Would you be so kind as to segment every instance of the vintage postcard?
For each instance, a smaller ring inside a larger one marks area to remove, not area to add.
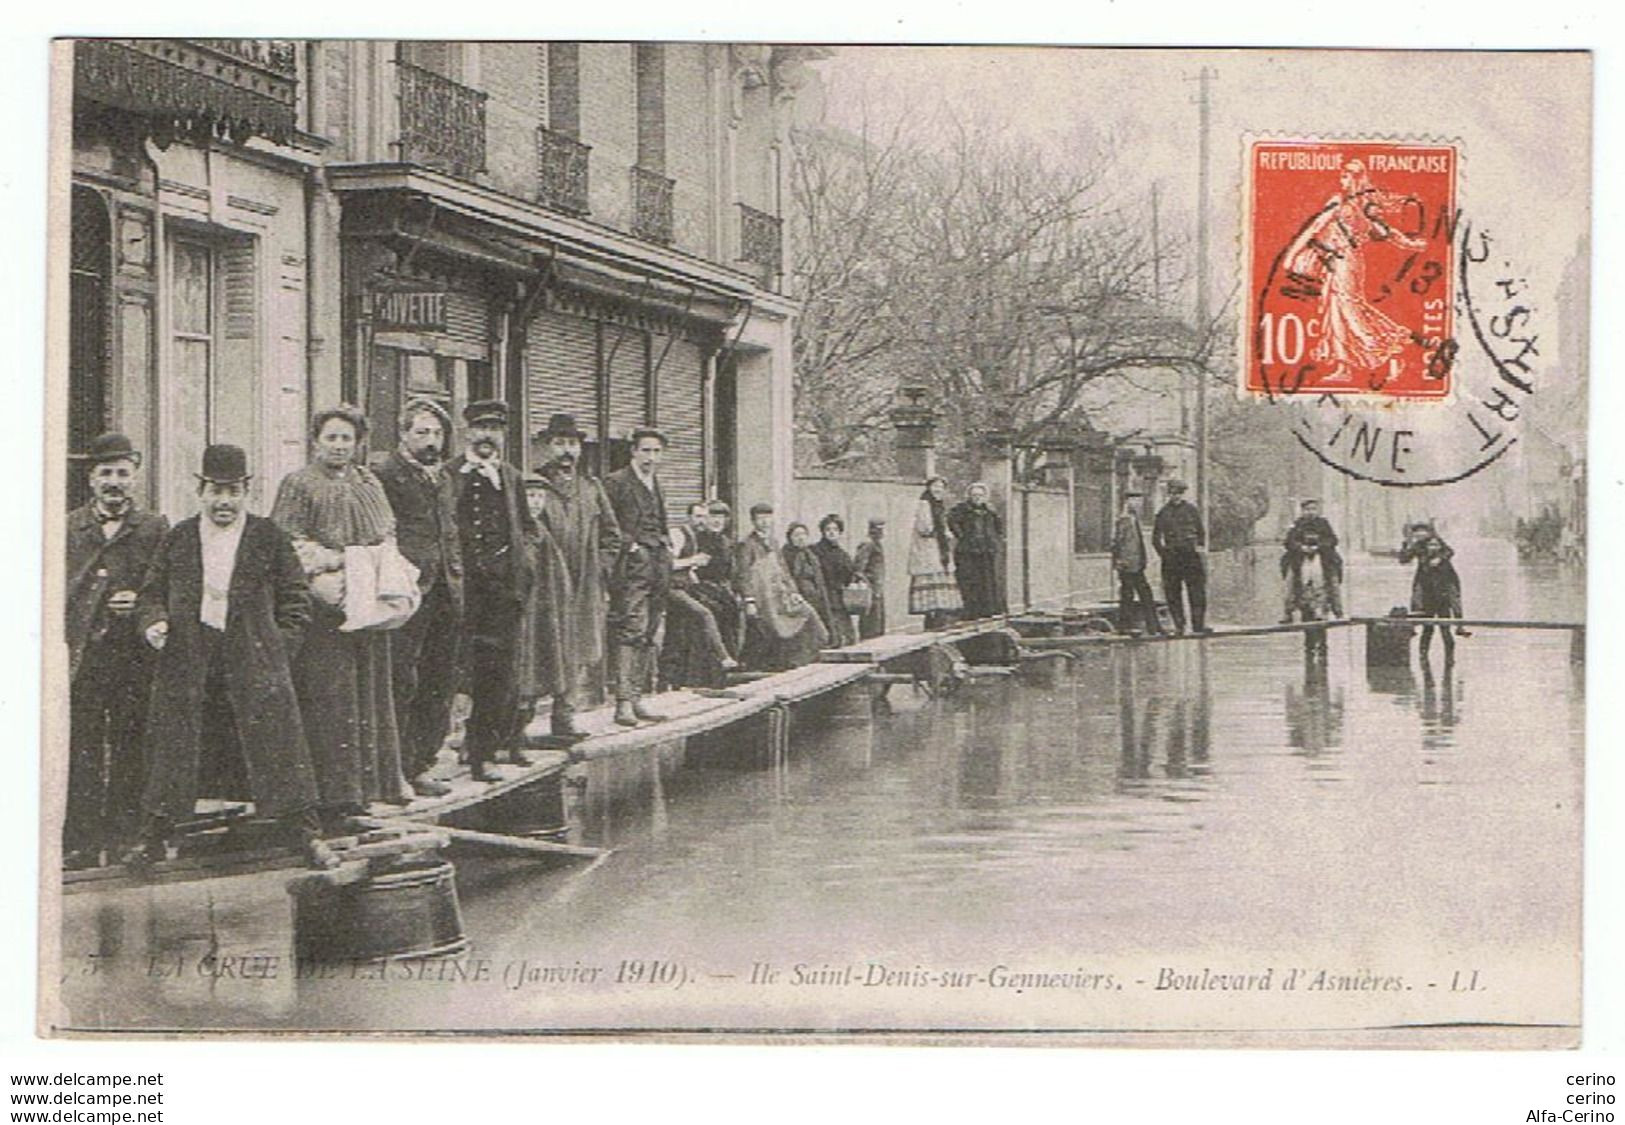
[[[100,38],[54,44],[40,1030],[50,1036],[371,1032],[923,1039],[1207,1045],[1528,1047],[1579,1044],[1585,723],[1591,56],[1578,52],[1101,49],[623,42]]]

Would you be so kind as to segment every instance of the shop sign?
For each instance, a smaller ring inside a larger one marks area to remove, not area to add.
[[[445,290],[392,289],[373,292],[372,320],[375,329],[385,331],[445,331],[447,294]]]

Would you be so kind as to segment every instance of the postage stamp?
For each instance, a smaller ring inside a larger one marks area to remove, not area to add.
[[[1458,152],[1455,145],[1255,138],[1248,144],[1245,229],[1247,305],[1244,327],[1244,389],[1257,394],[1353,395],[1417,400],[1449,397],[1457,345],[1454,336]]]

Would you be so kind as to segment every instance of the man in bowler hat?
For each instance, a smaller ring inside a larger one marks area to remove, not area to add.
[[[197,479],[201,513],[180,522],[168,534],[139,594],[135,618],[146,642],[159,656],[146,739],[149,771],[141,802],[143,824],[140,841],[123,858],[137,867],[165,858],[173,825],[192,816],[199,797],[252,799],[257,817],[280,822],[288,840],[314,868],[335,867],[339,860],[319,836],[316,781],[291,675],[290,660],[311,618],[309,586],[290,539],[274,522],[243,510],[250,475],[242,448],[219,444],[206,447]]]
[[[69,785],[62,841],[65,867],[73,870],[98,864],[103,848],[120,843],[133,829],[143,775],[140,740],[152,672],[150,652],[142,642],[133,617],[139,587],[169,528],[163,515],[142,511],[135,502],[142,456],[122,433],[107,433],[97,437],[78,459],[88,476],[91,500],[67,515],[65,633],[70,655]]]
[[[1153,545],[1160,558],[1164,593],[1177,633],[1184,634],[1186,627],[1185,595],[1189,597],[1190,626],[1195,634],[1209,633],[1205,623],[1206,604],[1205,533],[1201,516],[1196,506],[1185,499],[1186,483],[1176,478],[1166,481],[1168,500],[1156,515],[1153,531]]]
[[[449,463],[464,575],[463,670],[468,681],[471,707],[465,730],[464,752],[475,781],[489,782],[501,780],[492,767],[496,755],[506,747],[514,764],[530,764],[518,745],[520,714],[519,675],[521,628],[534,577],[532,543],[539,531],[528,505],[520,471],[504,459],[508,420],[507,404],[497,399],[472,402],[463,410],[466,424],[465,451]]]
[[[390,645],[394,699],[400,733],[403,771],[418,796],[444,796],[451,787],[429,774],[448,732],[464,597],[463,570],[454,483],[442,465],[451,431],[451,417],[432,398],[410,400],[401,413],[399,447],[374,459],[373,468],[389,500],[396,522],[397,545],[404,556],[418,568],[422,600],[416,613],[395,632]]]
[[[621,551],[622,540],[615,514],[601,484],[581,466],[582,445],[586,435],[570,413],[554,413],[545,429],[534,435],[542,458],[539,479],[534,485],[536,519],[546,534],[539,545],[537,593],[527,620],[532,630],[533,668],[531,688],[536,695],[551,695],[551,734],[557,738],[574,742],[586,736],[576,721],[583,678],[605,659],[606,582]]]

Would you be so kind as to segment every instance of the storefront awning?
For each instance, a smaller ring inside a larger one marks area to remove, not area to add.
[[[74,97],[77,105],[112,108],[142,120],[160,145],[175,137],[228,139],[240,143],[257,135],[282,144],[291,138],[296,122],[297,70],[296,45],[290,41],[225,39],[86,39],[75,41]]]

